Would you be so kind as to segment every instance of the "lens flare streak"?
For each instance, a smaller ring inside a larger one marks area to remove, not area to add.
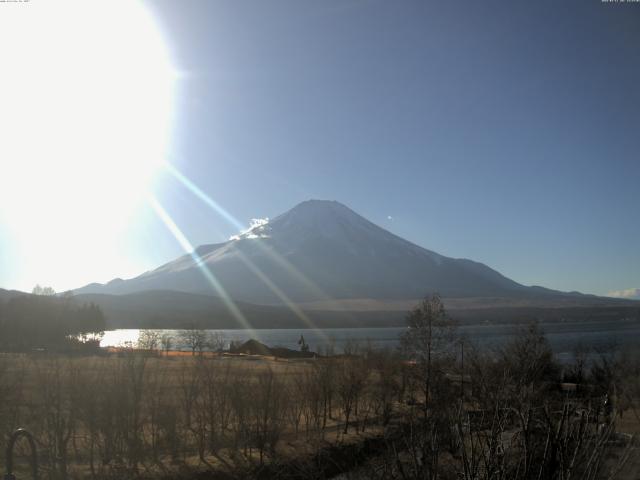
[[[274,293],[296,316],[306,324],[308,328],[315,330],[323,339],[327,339],[323,331],[319,329],[300,307],[295,304],[266,274],[245,255],[236,248],[236,253],[241,261]]]
[[[154,196],[150,194],[148,198],[150,204],[158,216],[173,235],[186,253],[190,255],[216,293],[218,294],[230,312],[245,329],[250,330],[254,333],[254,329],[230,297],[217,279],[196,252],[193,246],[184,234],[166,211]]]
[[[242,224],[216,202],[212,199],[190,180],[186,177],[173,166],[167,162],[164,167],[177,179],[195,195],[219,214],[233,226],[241,231],[247,230]],[[299,271],[289,262],[277,253],[261,243],[255,244],[282,268],[306,286],[312,292],[316,295],[329,300],[331,297],[324,292],[313,282]]]
[[[241,224],[240,222],[221,206],[205,193],[196,185],[172,165],[165,161],[164,166],[167,171],[185,186],[196,196],[233,226],[241,231],[245,230],[246,226]]]
[[[241,231],[245,231],[245,227],[227,211],[205,193],[196,185],[172,165],[166,161],[165,167],[173,177],[179,181],[198,198],[220,215],[233,226]],[[312,329],[318,330],[318,328],[308,316],[263,272],[249,259],[236,248],[239,257],[245,264],[259,279],[263,281],[268,288],[301,320]],[[295,278],[305,285],[308,289],[318,296],[329,299],[329,296],[325,293],[309,279],[283,258],[279,254],[260,242],[255,244],[267,255],[282,268]]]

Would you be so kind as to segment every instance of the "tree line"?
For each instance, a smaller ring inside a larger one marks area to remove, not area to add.
[[[71,295],[38,294],[13,297],[4,303],[0,302],[0,348],[4,351],[22,351],[37,348],[58,348],[71,347],[89,343],[96,347],[99,336],[106,328],[105,318],[100,308],[94,304],[78,304]]]

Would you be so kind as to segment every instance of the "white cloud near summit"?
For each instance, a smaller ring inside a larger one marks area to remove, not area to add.
[[[269,236],[263,233],[265,227],[269,222],[269,217],[265,218],[251,218],[249,228],[240,232],[239,234],[231,236],[228,240],[238,240],[241,238],[248,238],[252,239],[259,238],[266,238]]]
[[[640,299],[640,288],[631,288],[622,290],[614,291],[610,291],[607,296],[619,298],[634,299]]]

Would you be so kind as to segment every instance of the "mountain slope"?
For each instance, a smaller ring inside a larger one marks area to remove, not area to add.
[[[157,291],[153,290],[122,295],[92,294],[76,294],[76,300],[83,303],[92,303],[100,306],[104,313],[110,328],[212,328],[216,329],[235,328],[244,328],[220,299],[214,296],[172,291]],[[325,328],[334,327],[361,327],[398,326],[404,324],[405,311],[381,312],[311,311],[304,313],[304,319],[287,307],[277,306],[255,305],[243,302],[235,302],[238,308],[250,328],[307,328],[311,325]]]
[[[209,295],[200,295],[171,291],[145,291],[126,295],[83,294],[76,296],[76,301],[100,306],[105,315],[109,328],[197,328],[227,329],[244,328],[230,312],[219,298]],[[585,296],[578,301],[574,298],[564,298],[543,304],[540,299],[528,302],[515,299],[445,299],[445,304],[450,315],[462,324],[485,323],[525,323],[535,320],[543,322],[564,321],[602,321],[627,319],[640,319],[640,302],[619,302],[609,303],[598,297]],[[351,308],[308,308],[304,306],[304,319],[288,307],[255,305],[237,301],[237,306],[249,326],[254,329],[273,328],[307,328],[311,325],[322,328],[388,327],[406,325],[406,311],[416,305],[414,301],[383,302],[373,308],[358,302]]]
[[[215,277],[233,299],[258,304],[283,304],[289,299],[294,302],[310,302],[331,299],[417,299],[431,292],[438,292],[446,297],[522,297],[554,295],[558,292],[520,285],[485,265],[470,260],[449,258],[411,243],[370,222],[338,202],[311,200],[300,204],[269,222],[261,224],[227,242],[198,247],[196,251],[198,259]],[[169,290],[219,296],[220,292],[213,288],[202,273],[202,266],[190,255],[185,255],[156,269],[129,280],[118,279],[103,285],[93,283],[75,292],[82,293],[126,294],[150,290]]]
[[[7,301],[15,297],[19,296],[28,295],[28,293],[15,290],[10,290],[0,289],[0,301]]]

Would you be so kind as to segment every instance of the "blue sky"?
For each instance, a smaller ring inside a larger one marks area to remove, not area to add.
[[[603,4],[596,0],[515,2],[505,1],[326,1],[157,1],[146,2],[159,26],[179,77],[176,84],[169,161],[244,224],[254,217],[272,217],[309,198],[335,199],[398,235],[444,255],[476,259],[521,283],[600,294],[640,286],[640,88],[640,4]],[[156,195],[193,245],[225,240],[237,230],[207,207],[168,175],[157,182]],[[142,210],[121,240],[120,251],[142,269],[153,267],[180,254],[182,249],[149,208]],[[0,272],[0,287],[11,287],[15,277],[10,268]],[[0,240],[0,256],[11,257],[10,248]]]

